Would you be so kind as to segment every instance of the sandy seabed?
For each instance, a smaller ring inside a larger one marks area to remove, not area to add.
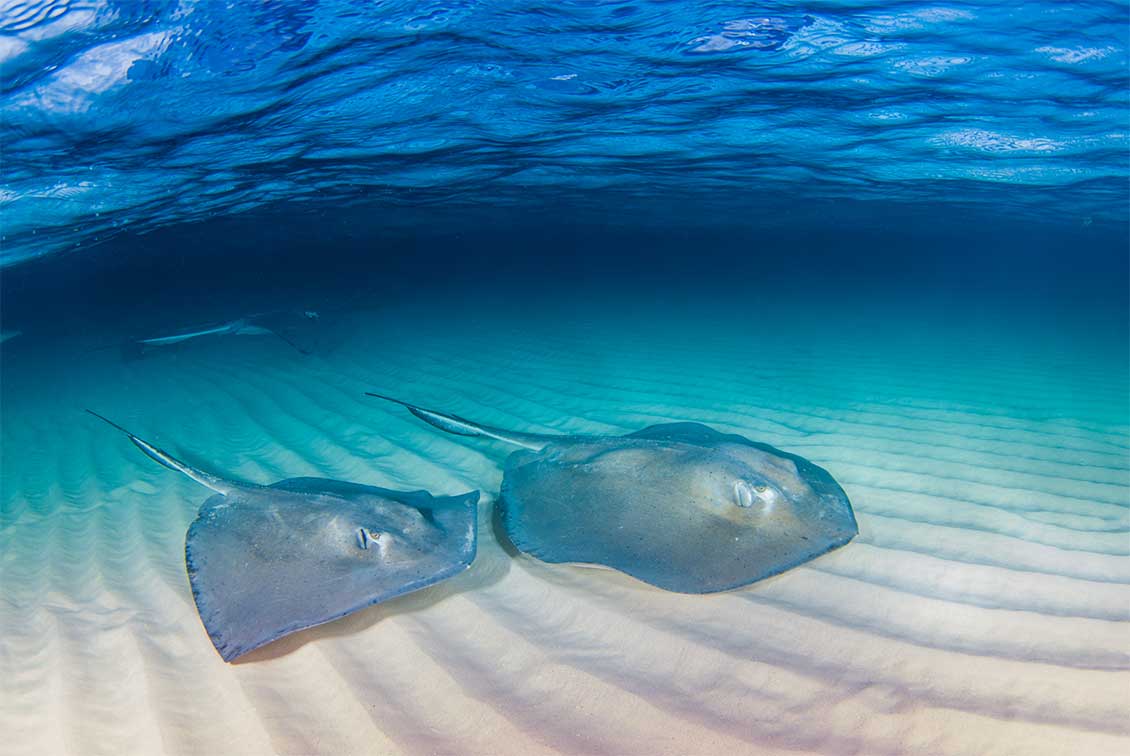
[[[3,345],[0,571],[0,754],[296,754],[779,753],[1110,754],[1130,752],[1130,462],[1125,354],[1092,339],[1025,331],[995,320],[930,319],[776,320],[658,308],[461,306],[421,302],[356,313],[337,323],[335,346],[304,358],[276,340],[221,338],[184,344],[132,362],[85,344],[35,344],[27,335]],[[384,392],[495,425],[541,432],[625,432],[662,421],[696,420],[801,454],[832,471],[853,501],[861,532],[850,546],[748,589],[705,597],[669,594],[610,571],[547,565],[514,554],[495,534],[491,513],[508,447],[441,434],[396,407],[363,397],[365,389]],[[479,557],[471,569],[450,581],[272,644],[229,666],[217,656],[197,618],[183,565],[184,533],[208,491],[144,458],[127,441],[80,411],[88,405],[201,467],[257,483],[308,475],[446,494],[481,488]]]

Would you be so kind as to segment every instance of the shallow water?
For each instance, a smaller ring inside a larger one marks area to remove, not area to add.
[[[129,361],[101,345],[121,331],[106,312],[99,330],[5,344],[2,379],[4,643],[9,674],[3,726],[27,752],[631,752],[773,751],[1115,753],[1126,744],[1128,436],[1126,333],[1102,308],[1067,318],[1049,302],[915,302],[842,288],[801,296],[786,288],[751,301],[705,295],[714,285],[689,276],[659,286],[522,284],[480,278],[451,288],[422,285],[334,312],[329,290],[306,294],[327,304],[317,352],[306,357],[274,339],[229,337],[192,342]],[[539,432],[623,433],[655,422],[695,420],[800,454],[832,471],[854,503],[861,535],[849,546],[749,589],[707,597],[669,594],[610,571],[546,565],[515,555],[492,524],[491,511],[508,447],[440,434],[396,407],[362,396],[365,390],[393,392],[491,424]],[[482,487],[479,556],[472,569],[448,582],[272,644],[231,667],[219,661],[196,617],[183,567],[183,533],[208,492],[152,463],[80,410],[89,405],[196,463],[255,483],[308,474],[444,494]]]
[[[20,5],[0,12],[4,167],[0,274],[0,753],[713,754],[768,753],[1116,754],[1130,751],[1130,224],[1127,217],[1126,7],[1118,3],[766,3],[754,9],[717,3],[384,4],[377,10],[334,2],[238,8],[209,3]],[[515,552],[493,515],[508,446],[444,434],[364,391],[376,391],[515,431],[620,434],[661,422],[696,421],[801,455],[831,472],[852,500],[860,535],[844,548],[743,590],[696,596],[667,593],[613,571],[541,563]],[[449,495],[480,488],[478,559],[451,580],[281,640],[225,665],[199,622],[184,566],[184,533],[209,492],[148,459],[82,409],[93,408],[199,467],[257,484],[306,475]],[[122,345],[277,310],[292,318],[285,336],[219,334],[147,351]]]

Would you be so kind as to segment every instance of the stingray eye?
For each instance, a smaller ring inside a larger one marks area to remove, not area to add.
[[[734,485],[734,490],[736,503],[739,507],[746,508],[752,507],[754,496],[748,485],[743,481],[738,480]]]
[[[759,495],[763,495],[769,490],[767,485],[757,485],[752,489]]]

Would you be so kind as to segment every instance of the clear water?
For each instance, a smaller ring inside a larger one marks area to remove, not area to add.
[[[0,11],[0,147],[0,731],[12,753],[953,753],[1124,753],[1130,750],[1130,217],[1128,10],[1124,2],[782,3],[51,3],[12,4]],[[538,563],[515,553],[493,519],[507,448],[439,433],[363,392],[389,393],[501,427],[540,432],[625,433],[658,422],[697,421],[799,454],[828,469],[851,497],[861,534],[848,546],[751,588],[710,597],[666,593],[612,572]],[[201,629],[184,571],[184,536],[208,492],[152,462],[81,410],[96,409],[200,467],[259,484],[304,474],[447,495],[481,488],[479,556],[470,570],[441,584],[288,638],[225,666]],[[272,310],[320,313],[290,334],[308,355],[275,337],[215,335],[142,353],[126,344]]]

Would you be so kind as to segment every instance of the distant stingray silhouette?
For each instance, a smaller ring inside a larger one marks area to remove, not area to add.
[[[139,355],[151,349],[169,346],[204,337],[225,335],[240,336],[274,335],[303,355],[311,353],[285,335],[279,323],[270,321],[278,321],[280,316],[287,313],[270,312],[251,315],[215,325],[166,335],[133,340],[127,347]],[[307,320],[318,320],[319,314],[315,311],[303,311],[301,317]]]

